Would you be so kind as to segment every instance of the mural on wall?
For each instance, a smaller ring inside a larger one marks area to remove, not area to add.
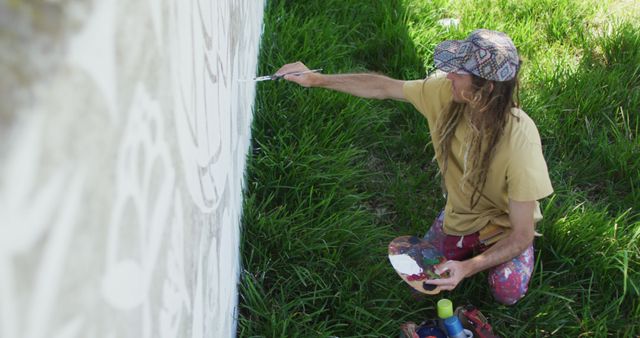
[[[241,202],[245,157],[249,146],[251,114],[256,84],[237,80],[255,76],[262,21],[263,0],[177,1],[70,0],[30,3],[0,0],[0,68],[6,76],[0,82],[3,99],[0,111],[0,337],[229,337],[235,335]]]

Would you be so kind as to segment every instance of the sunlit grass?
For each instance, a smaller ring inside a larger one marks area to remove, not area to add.
[[[542,202],[545,218],[537,227],[544,236],[536,240],[536,266],[528,295],[514,307],[501,306],[492,300],[483,273],[469,279],[448,296],[455,304],[474,303],[489,317],[497,332],[506,337],[561,336],[636,336],[640,334],[640,116],[640,28],[635,21],[602,16],[615,2],[565,0],[421,1],[268,1],[260,59],[260,74],[272,73],[285,63],[299,60],[330,73],[370,70],[403,79],[423,78],[431,70],[434,45],[446,39],[461,39],[477,27],[501,30],[512,36],[525,61],[523,72],[522,107],[538,124],[556,193]],[[386,244],[397,235],[423,234],[444,204],[425,120],[408,104],[360,99],[320,89],[308,89],[281,82],[259,82],[253,129],[253,147],[249,162],[243,221],[243,265],[238,332],[241,337],[396,337],[400,323],[435,317],[434,307],[439,295],[417,302],[386,261]],[[443,27],[436,22],[448,18],[459,19],[458,27]]]

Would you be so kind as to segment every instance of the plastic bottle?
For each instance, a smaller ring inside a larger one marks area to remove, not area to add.
[[[458,317],[454,315],[452,302],[448,299],[443,298],[437,302],[437,313],[439,318],[438,322],[440,327],[442,331],[447,333],[448,337],[453,338],[470,338],[474,336],[471,331],[463,329],[462,325]]]
[[[460,321],[457,316],[452,316],[445,319],[444,323],[448,337],[451,338],[472,338],[473,334],[471,331],[463,329],[462,325]]]
[[[450,299],[443,298],[438,301],[437,305],[438,325],[441,330],[446,333],[446,328],[444,324],[444,320],[449,317],[453,316],[453,305]]]

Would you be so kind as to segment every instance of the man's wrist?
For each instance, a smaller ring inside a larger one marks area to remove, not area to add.
[[[314,73],[312,77],[311,86],[311,87],[315,87],[326,88],[327,86],[327,82],[328,76],[324,74]]]
[[[482,270],[481,265],[482,257],[483,259],[482,255],[478,255],[464,261],[463,260],[465,274],[464,278],[467,278],[472,276]]]

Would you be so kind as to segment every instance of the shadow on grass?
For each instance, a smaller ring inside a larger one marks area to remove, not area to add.
[[[431,161],[432,151],[427,145],[426,123],[410,106],[378,101],[369,101],[320,89],[305,89],[289,83],[259,82],[253,127],[253,151],[248,163],[248,179],[244,205],[242,250],[244,271],[241,288],[239,336],[294,337],[358,336],[363,337],[395,336],[402,320],[421,320],[434,302],[410,304],[410,292],[387,263],[386,245],[392,239],[416,225],[422,233],[427,230],[430,220],[414,224],[415,210],[402,210],[424,208],[439,188],[433,170],[422,170]],[[362,1],[337,1],[268,1],[259,66],[261,74],[273,73],[284,63],[302,60],[311,68],[323,68],[328,74],[370,70],[405,79],[424,78],[425,71],[406,30],[405,13],[400,1]],[[435,207],[425,212],[431,220],[437,211]]]

